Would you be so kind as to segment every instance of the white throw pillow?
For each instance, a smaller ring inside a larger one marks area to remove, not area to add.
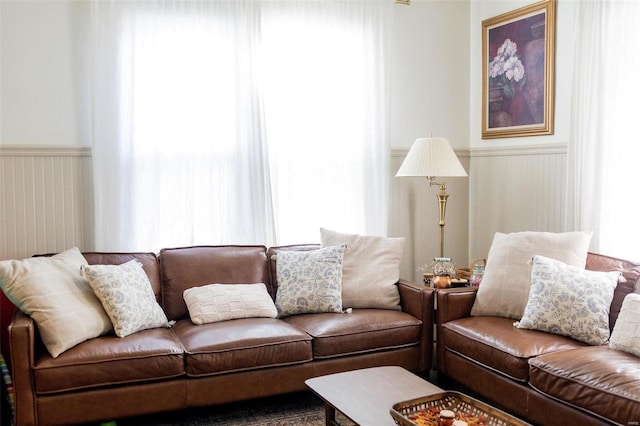
[[[341,284],[342,280],[342,265],[345,245],[338,245],[310,251],[279,251],[277,255],[276,268],[278,285],[275,303],[280,317],[296,314],[331,312],[342,312]]]
[[[615,289],[621,276],[620,272],[591,271],[568,265],[558,261],[540,256],[533,256],[530,295],[522,319],[514,324],[517,328],[533,329],[566,336],[593,345],[601,345],[607,343],[610,335],[609,324],[609,312]]]
[[[183,297],[187,306],[192,322],[197,325],[234,319],[263,317],[268,318],[276,318],[278,313],[275,305],[264,283],[254,284],[211,284],[187,289],[183,293]]]
[[[107,313],[113,325],[116,335],[120,337],[125,337],[138,331],[152,328],[169,327],[169,323],[163,310],[157,302],[150,282],[140,262],[134,259],[120,265],[90,265],[83,268],[91,287]]]
[[[531,279],[529,262],[534,255],[539,255],[558,260],[564,263],[584,269],[592,233],[576,232],[556,233],[527,231],[509,234],[495,233],[493,241],[488,256],[484,275],[471,312],[472,316],[496,316],[517,319],[521,319],[528,298]]]
[[[50,257],[37,257],[21,260],[7,260],[0,262],[0,286],[9,299],[24,313],[31,316],[37,325],[43,342],[50,354],[55,358],[68,349],[86,340],[105,334],[112,329],[112,325],[100,302],[93,293],[86,278],[82,275],[81,268],[88,263],[76,247]]]
[[[346,244],[347,248],[344,255],[342,285],[342,303],[344,308],[375,308],[400,310],[400,299],[397,284],[400,277],[400,267],[406,238],[393,238],[352,234],[345,234],[321,228],[320,230],[322,246],[333,246],[339,244]]]
[[[609,348],[624,351],[640,357],[640,294],[632,293],[626,296],[623,302],[622,307],[610,337]]]

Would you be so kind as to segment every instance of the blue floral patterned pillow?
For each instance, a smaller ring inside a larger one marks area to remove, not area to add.
[[[276,269],[278,285],[275,303],[280,317],[296,314],[330,312],[342,312],[342,301],[341,297],[342,285],[342,267],[343,257],[346,245],[342,244],[311,251],[280,251],[277,255]]]
[[[157,301],[150,282],[140,262],[134,259],[120,265],[89,265],[82,268],[95,294],[102,304],[113,325],[116,336],[125,337],[136,332],[152,328],[169,327],[170,324],[164,312]]]
[[[621,276],[620,272],[607,272],[591,271],[568,265],[555,260],[535,255],[533,259],[530,294],[522,319],[514,324],[517,328],[533,329],[571,337],[576,340],[593,345],[606,344],[610,337],[609,322],[609,312],[615,289]]]

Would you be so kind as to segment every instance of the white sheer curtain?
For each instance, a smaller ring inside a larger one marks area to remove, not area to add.
[[[377,1],[208,1],[94,2],[94,147],[95,247],[99,250],[156,250],[162,247],[197,244],[257,243],[268,245],[318,241],[320,225],[347,232],[384,234],[386,230],[388,164],[386,66],[385,58],[388,5]]]
[[[594,231],[591,250],[634,260],[640,260],[640,246],[636,241],[640,233],[638,187],[638,159],[640,155],[640,144],[637,103],[640,98],[640,81],[638,74],[640,58],[636,51],[640,45],[640,2],[619,0],[600,0],[596,1],[582,1],[577,4],[575,64],[572,107],[571,139],[569,143],[567,228]]]

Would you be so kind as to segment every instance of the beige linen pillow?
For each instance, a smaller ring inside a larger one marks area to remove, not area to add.
[[[9,299],[24,313],[31,316],[37,325],[43,342],[50,354],[55,358],[68,349],[84,341],[109,332],[113,327],[100,302],[95,296],[80,269],[88,263],[77,248],[73,248],[50,257],[37,257],[21,260],[8,260],[0,262],[0,286]]]
[[[344,308],[375,308],[400,310],[400,299],[398,290],[396,285],[400,277],[400,267],[406,238],[393,238],[352,234],[344,234],[322,228],[320,230],[322,246],[330,246],[343,243],[347,245],[343,260],[342,279],[342,303]]]
[[[640,294],[632,293],[626,296],[623,302],[621,310],[613,329],[610,339],[609,346],[612,349],[624,351],[640,357]]]
[[[265,318],[277,318],[277,309],[263,282],[253,284],[211,284],[187,289],[182,293],[193,323],[198,325],[235,319],[264,317]]]
[[[526,231],[508,234],[496,233],[493,240],[487,259],[486,269],[471,312],[472,316],[495,316],[511,318],[519,320],[522,316],[528,299],[531,280],[530,261],[534,255],[539,255],[560,261],[566,264],[584,269],[592,233],[578,232],[555,233]]]
[[[147,275],[144,271],[140,262],[134,259],[120,265],[93,265],[82,267],[92,289],[101,302],[113,325],[116,336],[125,337],[138,331],[154,328],[169,327],[169,323],[164,312],[157,302],[150,282]]]

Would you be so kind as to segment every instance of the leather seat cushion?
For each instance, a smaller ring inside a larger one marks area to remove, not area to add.
[[[303,329],[313,337],[313,359],[320,359],[411,346],[419,343],[422,322],[409,314],[398,311],[378,309],[353,309],[352,313],[329,313],[297,315],[284,318],[284,320]]]
[[[42,354],[35,360],[34,372],[36,391],[40,394],[74,390],[112,385],[165,379],[184,375],[183,347],[171,330],[166,328],[157,328],[138,332],[123,338],[111,335],[95,338],[75,346],[54,359],[45,351],[38,351]]]
[[[533,388],[546,395],[562,401],[591,413],[604,416],[621,424],[628,424],[631,420],[640,419],[640,364],[637,357],[627,353],[610,349],[607,345],[586,347],[556,353],[546,354],[530,360],[530,383]]]
[[[181,320],[174,325],[173,330],[184,344],[186,372],[188,376],[199,377],[276,366],[292,365],[312,361],[311,337],[301,329],[279,319],[265,318],[246,318],[193,326],[190,320]]]
[[[514,319],[496,317],[468,317],[443,324],[442,334],[447,350],[452,351],[486,368],[499,372],[508,377],[521,382],[527,382],[529,378],[529,359],[543,354],[582,347],[584,344],[565,337],[533,330],[518,329],[513,326]]]

